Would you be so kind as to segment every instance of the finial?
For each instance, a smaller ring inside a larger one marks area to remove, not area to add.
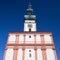
[[[28,0],[28,3],[31,4],[30,1],[31,0]]]
[[[33,13],[32,4],[31,6],[30,0],[28,0],[29,4],[28,5],[27,13],[28,15],[32,15]]]
[[[32,9],[32,6],[30,0],[29,3],[28,8],[31,9]]]

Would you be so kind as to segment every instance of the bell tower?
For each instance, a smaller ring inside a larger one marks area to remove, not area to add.
[[[36,27],[36,15],[33,15],[33,12],[32,5],[29,3],[27,11],[27,13],[28,14],[24,15],[24,32],[9,32],[8,36],[8,40],[7,41],[5,50],[4,55],[4,59],[2,60],[58,60],[57,57],[55,45],[53,41],[52,33],[50,32],[37,32]]]
[[[29,3],[27,11],[27,15],[24,15],[24,31],[27,32],[36,32],[36,15],[33,15],[33,11],[31,3]]]

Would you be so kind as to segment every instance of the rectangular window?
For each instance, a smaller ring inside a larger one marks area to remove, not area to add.
[[[31,54],[29,54],[29,57],[31,57]]]

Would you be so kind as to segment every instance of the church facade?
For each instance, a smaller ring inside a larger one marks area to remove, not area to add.
[[[24,15],[24,32],[9,32],[8,37],[7,43],[6,46],[4,55],[4,59],[2,60],[57,60],[57,58],[55,46],[53,40],[52,33],[50,32],[37,32],[36,25],[36,15],[33,15],[33,11],[31,3],[30,5],[29,3],[27,11],[27,15]]]

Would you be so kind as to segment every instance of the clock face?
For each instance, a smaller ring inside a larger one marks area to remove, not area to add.
[[[31,28],[32,28],[32,24],[28,24],[28,27]]]

